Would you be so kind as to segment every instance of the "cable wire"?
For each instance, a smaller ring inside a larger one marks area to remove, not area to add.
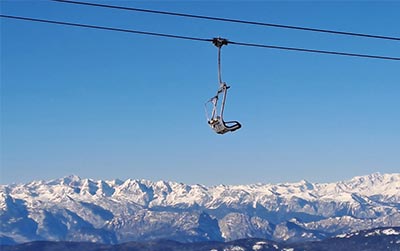
[[[0,17],[5,18],[21,20],[26,21],[37,22],[69,26],[102,30],[105,30],[119,32],[132,33],[136,34],[154,36],[171,38],[178,39],[197,41],[206,42],[213,42],[214,39],[184,36],[171,34],[159,33],[143,31],[117,28],[101,26],[92,25],[77,23],[64,22],[51,20],[39,19],[26,17],[6,15],[0,14]],[[289,47],[278,46],[262,44],[249,43],[229,41],[227,40],[228,45],[229,44],[250,47],[254,47],[274,49],[282,50],[297,51],[303,52],[325,54],[346,56],[377,59],[388,60],[400,61],[400,57],[393,57],[374,55],[361,54],[331,51],[318,50],[301,48]]]
[[[312,53],[327,54],[345,56],[357,57],[370,58],[378,59],[391,60],[400,60],[400,58],[394,57],[383,56],[373,55],[361,54],[351,53],[332,51],[319,50],[302,48],[287,47],[268,45],[249,43],[238,42],[230,41],[229,44],[231,44],[243,46],[256,47],[263,48],[276,49],[283,50],[296,51]]]
[[[162,11],[147,9],[128,7],[119,6],[102,4],[83,2],[68,0],[53,0],[51,1],[59,2],[89,6],[107,8],[123,10],[149,13],[182,17],[200,19],[218,21],[236,23],[246,24],[251,25],[273,27],[278,28],[299,30],[313,32],[326,33],[338,35],[354,36],[368,38],[380,39],[389,40],[400,41],[400,37],[386,36],[370,34],[362,33],[351,32],[332,30],[306,27],[286,25],[281,24],[260,22],[227,18],[215,17],[210,16],[198,15],[183,13],[172,12]]]
[[[65,22],[50,20],[48,20],[32,18],[16,16],[6,15],[0,14],[0,17],[5,18],[22,20],[27,21],[46,23],[62,25],[79,27],[95,29],[121,32],[138,34],[145,35],[164,37],[180,39],[191,40],[197,41],[212,42],[212,39],[208,39],[193,37],[191,37],[176,35],[160,33],[142,31],[127,29],[100,26],[84,24]]]

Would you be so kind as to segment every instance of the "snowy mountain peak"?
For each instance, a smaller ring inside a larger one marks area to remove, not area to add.
[[[79,176],[75,175],[70,175],[65,177],[64,177],[60,179],[56,179],[49,182],[51,184],[58,184],[65,185],[69,186],[79,182],[82,180]]]

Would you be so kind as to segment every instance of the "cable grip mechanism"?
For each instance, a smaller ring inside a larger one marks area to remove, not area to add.
[[[228,45],[229,41],[228,40],[224,38],[219,37],[217,38],[213,38],[212,43],[213,41],[213,43],[216,47],[220,48],[224,45]]]

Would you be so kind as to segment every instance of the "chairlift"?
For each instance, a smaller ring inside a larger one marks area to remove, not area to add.
[[[227,94],[227,92],[230,87],[226,83],[222,81],[221,74],[221,50],[222,46],[228,44],[228,40],[221,38],[214,38],[213,43],[218,49],[218,71],[219,87],[217,91],[217,94],[208,101],[206,103],[206,114],[209,126],[218,134],[224,134],[228,132],[232,132],[240,128],[241,128],[241,124],[237,121],[225,121],[223,117],[223,113],[224,111]],[[209,109],[207,109],[211,105],[212,109],[211,112],[211,116],[209,116]],[[222,101],[220,103],[219,101],[222,97]],[[218,110],[218,105],[220,107]]]

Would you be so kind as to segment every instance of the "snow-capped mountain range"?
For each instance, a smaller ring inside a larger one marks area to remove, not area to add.
[[[158,239],[168,239],[182,242],[211,241],[229,241],[244,238],[261,238],[276,241],[320,240],[365,229],[400,226],[400,173],[392,174],[375,174],[360,176],[347,181],[320,184],[303,181],[296,183],[239,185],[231,186],[223,185],[208,187],[201,185],[189,185],[175,182],[139,180],[112,180],[108,181],[87,179],[71,176],[49,181],[36,181],[25,184],[0,185],[0,239],[2,243],[11,244],[37,240],[92,241],[111,244],[132,241],[146,241]]]

